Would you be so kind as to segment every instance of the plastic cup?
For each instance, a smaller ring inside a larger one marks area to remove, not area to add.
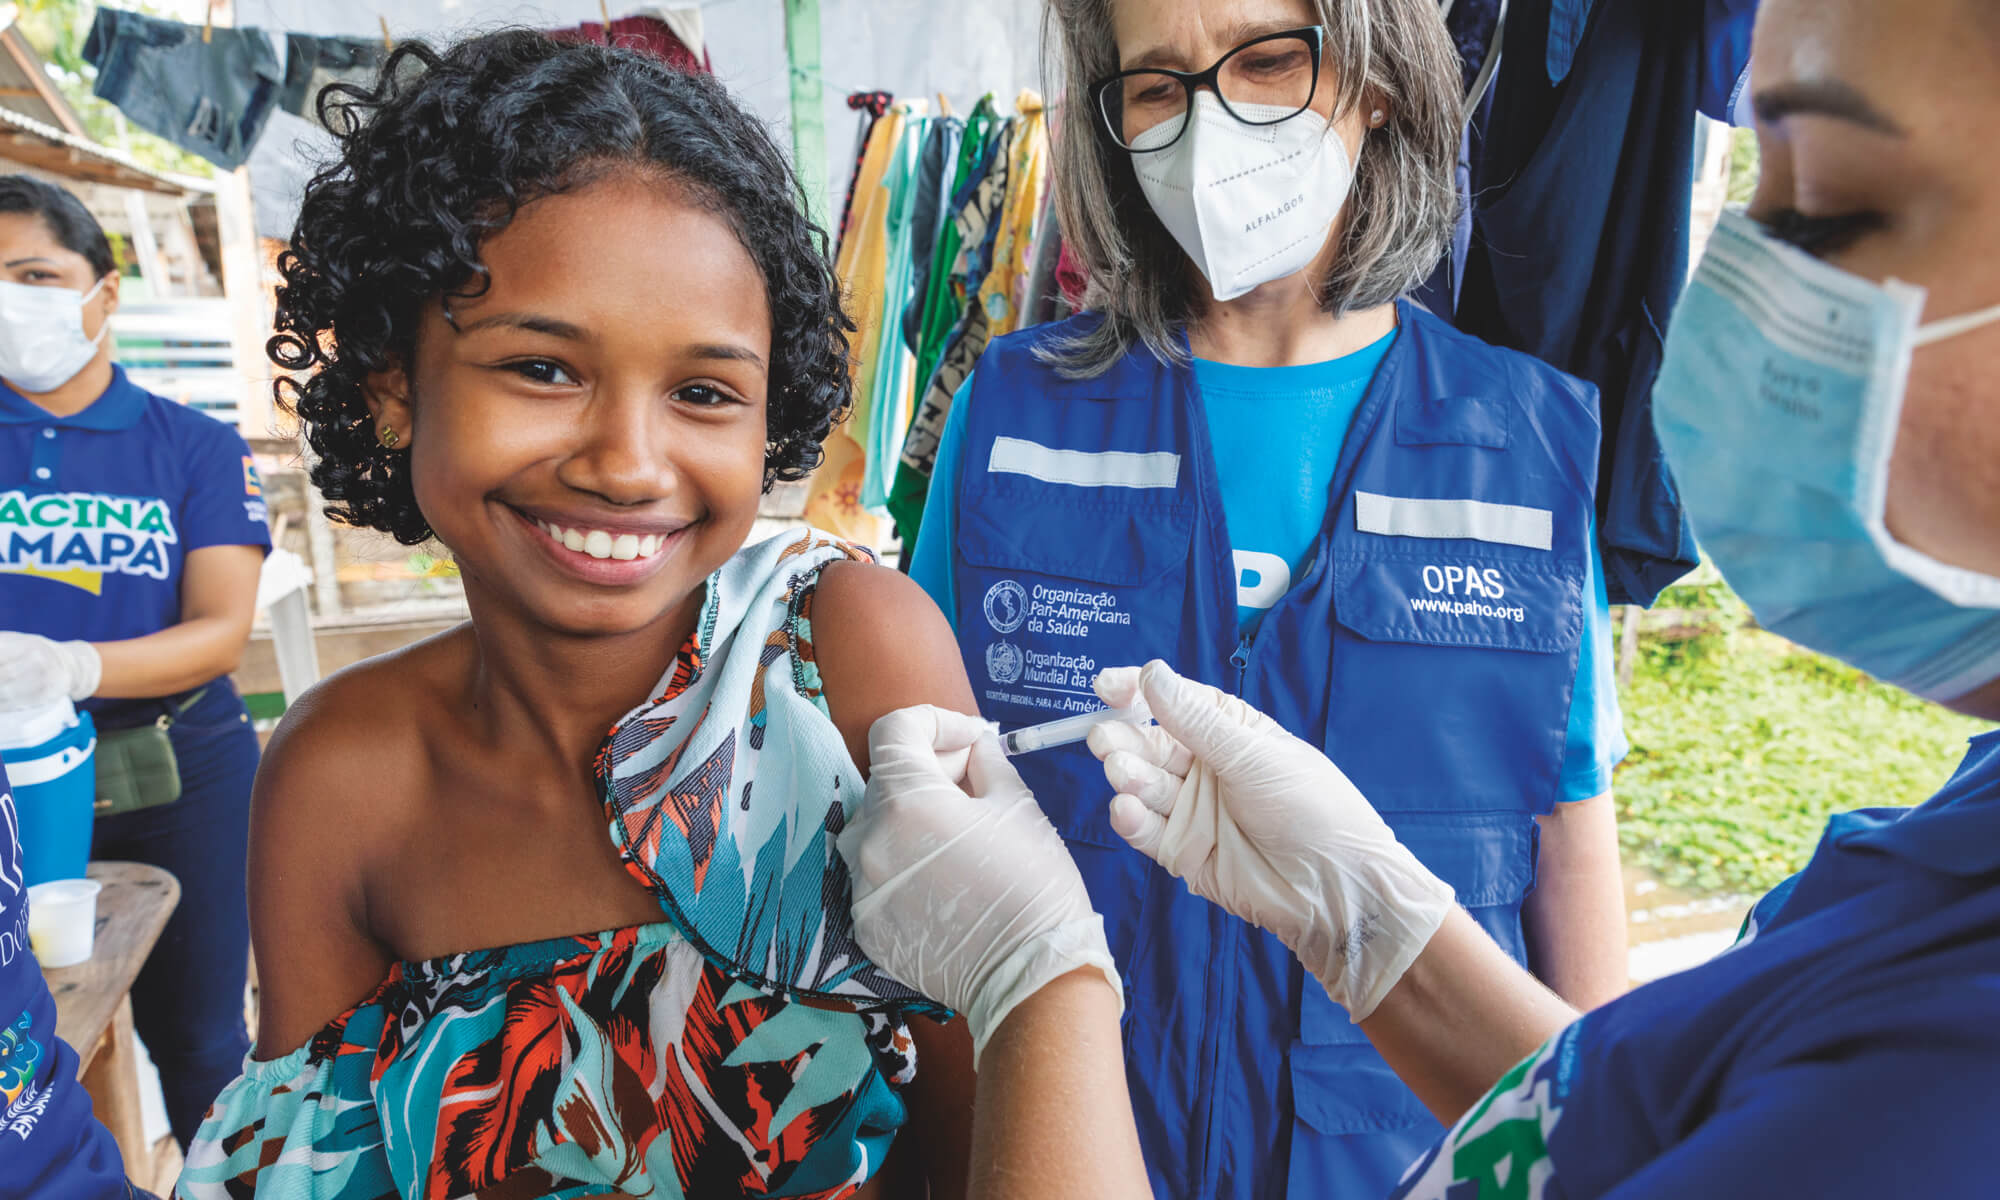
[[[39,965],[46,968],[74,966],[88,960],[92,954],[97,901],[102,885],[91,879],[64,879],[34,885],[28,889],[30,942]]]

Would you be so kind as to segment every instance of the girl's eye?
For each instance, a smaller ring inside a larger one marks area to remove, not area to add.
[[[563,367],[551,360],[527,360],[506,364],[505,369],[533,382],[550,385],[574,384],[577,380]]]
[[[1771,236],[1817,257],[1843,250],[1864,236],[1882,229],[1887,224],[1882,214],[1875,212],[1859,212],[1828,216],[1810,216],[1793,209],[1782,209],[1756,218]]]
[[[706,408],[713,408],[738,402],[734,397],[713,386],[696,384],[680,388],[673,393],[674,398],[697,407]]]

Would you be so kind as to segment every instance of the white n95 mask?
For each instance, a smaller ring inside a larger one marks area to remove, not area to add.
[[[1133,162],[1140,188],[1159,219],[1208,280],[1218,302],[1237,298],[1265,283],[1305,269],[1322,248],[1352,186],[1353,166],[1343,141],[1324,118],[1309,109],[1270,125],[1250,125],[1236,119],[1210,91],[1196,91],[1183,134],[1168,148],[1145,152],[1166,142],[1182,123],[1169,120],[1132,138]],[[1239,103],[1242,114],[1252,120],[1280,118],[1287,109]]]
[[[1766,629],[1926,698],[1952,701],[2000,678],[2000,579],[1941,562],[1896,540],[1884,520],[1891,460],[1915,349],[2000,320],[1999,308],[1920,326],[1925,290],[1893,280],[1876,285],[1774,239],[1745,215],[1726,213],[1675,312],[1654,397],[1655,425],[1699,541]]]
[[[20,391],[40,395],[54,390],[76,376],[91,361],[108,328],[108,319],[93,338],[84,333],[83,307],[106,282],[102,278],[88,292],[0,281],[0,378]]]

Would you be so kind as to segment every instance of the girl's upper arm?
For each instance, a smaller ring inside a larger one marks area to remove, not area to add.
[[[864,777],[868,769],[868,731],[875,721],[888,712],[923,703],[974,714],[978,711],[953,632],[938,608],[915,582],[888,567],[850,562],[831,564],[822,572],[813,601],[812,620],[816,659],[829,712]]]
[[[953,634],[942,613],[918,585],[892,569],[867,564],[839,562],[824,569],[813,602],[812,620],[816,658],[829,711],[861,773],[868,771],[868,731],[877,718],[899,708],[925,703],[969,713],[977,711]],[[911,1114],[880,1181],[881,1194],[891,1200],[928,1195],[935,1200],[964,1196],[970,1165],[973,1086],[971,1043],[962,1019],[941,1025],[920,1016],[909,1020],[918,1051],[916,1079],[905,1092]]]
[[[335,676],[295,703],[264,753],[253,790],[248,867],[248,900],[259,977],[257,1058],[280,1057],[308,1041],[325,1024],[368,995],[386,974],[392,959],[367,932],[362,895],[372,822],[361,798],[379,791],[379,778],[352,703],[341,695],[343,679]]]

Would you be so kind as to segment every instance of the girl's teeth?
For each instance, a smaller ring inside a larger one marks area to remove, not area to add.
[[[550,522],[538,522],[538,526],[554,540],[570,551],[584,553],[594,558],[625,561],[651,557],[663,547],[667,539],[664,535],[611,534],[607,531],[567,529]]]

